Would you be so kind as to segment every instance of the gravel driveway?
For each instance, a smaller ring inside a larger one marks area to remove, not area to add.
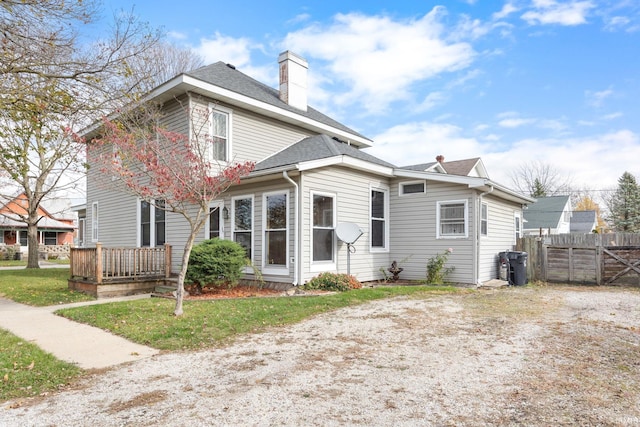
[[[0,411],[0,426],[149,426],[153,425],[304,426],[357,425],[367,426],[478,425],[595,425],[640,426],[640,293],[637,289],[546,287],[526,287],[431,296],[425,299],[399,298],[375,302],[318,316],[299,324],[241,338],[227,348],[198,352],[165,354],[92,375],[72,389],[37,399],[5,402]]]

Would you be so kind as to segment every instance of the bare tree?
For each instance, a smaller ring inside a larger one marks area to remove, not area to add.
[[[571,179],[567,176],[563,176],[559,171],[549,164],[536,160],[522,164],[511,172],[511,180],[515,190],[521,193],[534,197],[542,197],[569,194],[571,190]]]
[[[0,188],[0,193],[5,200],[24,192],[28,205],[28,212],[16,216],[27,225],[29,250],[27,268],[38,268],[38,209],[45,198],[53,192],[73,183],[66,182],[73,173],[80,174],[84,165],[83,151],[72,137],[72,129],[85,125],[101,116],[110,109],[136,99],[138,91],[150,77],[133,71],[129,64],[133,59],[137,60],[158,43],[159,36],[131,15],[119,14],[108,38],[82,44],[78,30],[95,19],[98,11],[96,2],[81,0],[6,0],[0,3],[0,168],[8,174]]]

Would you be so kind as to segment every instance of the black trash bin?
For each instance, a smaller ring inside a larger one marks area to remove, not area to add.
[[[508,280],[510,285],[524,285],[528,283],[526,270],[528,254],[525,252],[515,251],[499,252],[499,271],[500,279],[504,280]],[[503,275],[506,268],[506,279]]]

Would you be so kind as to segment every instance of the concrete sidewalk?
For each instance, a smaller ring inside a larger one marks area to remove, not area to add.
[[[133,343],[125,339],[98,328],[74,322],[52,313],[57,310],[63,308],[104,303],[149,297],[149,295],[138,295],[129,297],[114,298],[46,307],[33,307],[17,303],[0,297],[0,327],[9,331],[15,335],[37,345],[42,349],[52,354],[59,359],[75,364],[84,369],[97,369],[109,367],[123,363],[142,359],[157,354],[158,350],[145,346]]]

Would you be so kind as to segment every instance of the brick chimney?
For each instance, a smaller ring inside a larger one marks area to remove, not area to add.
[[[280,99],[284,102],[293,107],[303,111],[307,111],[307,78],[308,62],[303,58],[289,51],[285,51],[279,55],[278,59],[279,67],[279,81]]]
[[[440,163],[443,163],[445,159],[446,158],[442,155],[439,155],[436,157],[436,161]]]

